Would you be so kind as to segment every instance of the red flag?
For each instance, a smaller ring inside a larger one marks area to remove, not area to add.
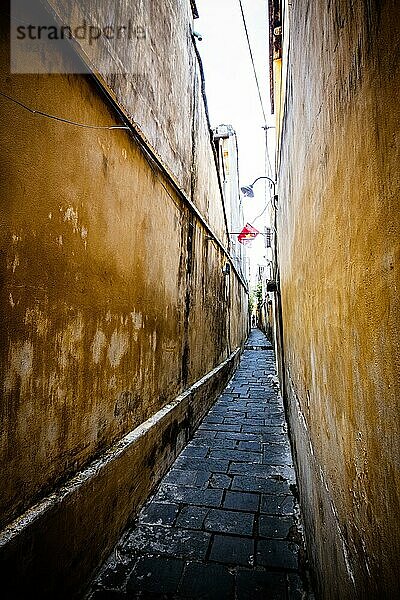
[[[252,224],[247,223],[242,230],[238,237],[238,241],[243,244],[247,244],[253,240],[259,233],[259,231],[251,225]]]

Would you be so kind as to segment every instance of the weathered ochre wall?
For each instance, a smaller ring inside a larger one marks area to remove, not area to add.
[[[231,269],[229,290],[222,270],[229,258],[160,170],[150,162],[132,136],[126,131],[85,129],[32,114],[0,96],[1,211],[0,252],[1,291],[0,358],[2,381],[0,449],[1,459],[0,528],[9,523],[228,358],[243,342],[247,332],[247,297],[245,288]],[[121,107],[136,125],[138,120],[168,170],[225,245],[228,241],[222,202],[201,90],[200,71],[192,41],[190,3],[181,1],[165,18],[148,2],[147,36],[158,40],[157,53],[151,44],[141,58],[147,81],[136,78],[134,84],[141,92],[133,102],[121,88],[116,95]],[[79,122],[100,125],[121,124],[116,113],[90,77],[78,75],[9,75],[7,23],[2,24],[1,91],[34,109]],[[163,445],[171,451],[160,468],[146,462],[146,447],[138,452],[141,459],[135,467],[144,472],[137,498],[128,489],[125,505],[119,494],[120,515],[129,516],[129,505],[134,511],[171,461],[177,449],[173,426],[169,434],[151,442],[156,449],[154,456],[163,455]],[[78,514],[80,500],[87,520],[96,529],[96,502],[104,502],[100,493],[111,489],[113,481],[125,481],[126,473],[115,473],[90,497],[77,498],[74,510]],[[231,372],[234,362],[218,373],[201,405],[202,412]],[[190,414],[190,428],[182,416],[186,436],[198,417]],[[78,551],[83,538],[63,542]],[[115,536],[124,521],[117,515],[118,526],[109,524]],[[55,539],[58,532],[45,525]],[[58,562],[62,572],[62,550]]]
[[[282,299],[286,389],[300,483],[301,502],[305,518],[308,546],[316,571],[320,596],[326,599],[360,598],[399,598],[399,421],[399,349],[400,327],[399,301],[400,117],[399,91],[400,77],[400,4],[393,0],[358,2],[344,1],[302,0],[287,4],[283,35],[290,35],[290,54],[285,56],[288,72],[279,164],[278,248]]]
[[[213,153],[208,142],[210,136],[201,91],[200,71],[193,40],[193,20],[190,0],[147,0],[143,2],[130,2],[118,1],[112,8],[108,3],[95,0],[46,0],[60,22],[76,27],[84,22],[103,25],[113,22],[119,25],[131,22],[134,27],[141,27],[144,31],[144,39],[133,39],[126,45],[117,39],[109,40],[103,36],[94,44],[87,38],[77,40],[83,57],[91,63],[120,106],[156,152],[185,193],[192,196],[197,180],[196,203],[206,216],[210,210],[210,223],[219,235],[223,235],[225,227],[221,205],[216,196],[216,171],[208,168]],[[196,160],[194,172],[192,166],[194,156]]]

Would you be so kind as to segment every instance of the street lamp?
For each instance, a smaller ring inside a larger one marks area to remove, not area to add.
[[[277,222],[276,224],[277,216],[277,202],[278,198],[276,194],[276,182],[268,176],[260,176],[255,179],[252,184],[244,186],[240,188],[242,193],[245,197],[254,198],[254,192],[253,187],[258,180],[263,179],[267,179],[273,187],[273,196],[266,204],[262,211],[253,221],[257,220],[265,211],[270,202],[274,210],[274,223],[272,227],[274,231],[274,245],[272,249],[273,253],[273,263],[275,274],[275,280],[269,281],[267,285],[268,291],[279,291],[277,280],[278,279],[277,264],[277,245],[276,232]]]
[[[245,197],[249,197],[253,198],[254,194],[253,187],[256,182],[261,179],[266,179],[273,185],[274,193],[274,197],[275,195],[275,191],[276,183],[274,180],[267,176],[260,176],[254,180],[252,184],[241,187],[241,191]]]

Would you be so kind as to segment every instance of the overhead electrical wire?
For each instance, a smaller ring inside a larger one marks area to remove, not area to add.
[[[253,223],[259,219],[265,212],[269,204],[273,205],[272,204],[272,198],[270,198],[267,202],[262,211],[253,219],[252,218],[252,223]]]
[[[262,98],[261,91],[256,69],[252,50],[248,30],[247,25],[242,3],[242,0],[239,0],[239,3],[245,32],[250,56],[253,68],[254,75],[259,97],[262,112],[264,120],[265,126],[267,123],[266,115]]]
[[[271,128],[266,125],[264,129],[265,129],[265,144],[266,164],[266,172],[273,177],[274,175],[270,158],[268,144],[268,129],[270,129]]]
[[[26,105],[22,102],[0,91],[0,95],[23,108],[32,114],[37,115],[57,121],[79,127],[84,128],[92,129],[121,130],[130,130],[129,126],[116,125],[104,126],[81,123],[77,122],[57,116],[49,114],[39,110],[33,109]]]
[[[132,127],[120,125],[101,126],[77,122],[43,112],[39,110],[33,109],[15,98],[0,91],[0,95],[34,115],[38,115],[53,120],[82,128],[86,128],[94,130],[126,130],[132,133],[144,153],[145,158],[151,169],[169,197],[175,202],[175,200],[162,180],[152,162],[156,162],[157,168],[164,172],[163,168],[161,164],[143,143],[137,135]],[[197,208],[172,181],[172,186],[181,198],[182,196],[189,205],[191,209],[207,231],[211,234],[212,238],[231,261],[234,259],[204,219]],[[239,273],[234,266],[244,287],[247,287],[244,281],[243,275]]]
[[[245,15],[243,7],[242,0],[239,0],[239,4],[244,28],[249,52],[252,65],[253,69],[254,76],[259,98],[260,104],[261,109],[264,121],[265,138],[266,154],[266,171],[272,175],[273,171],[269,154],[268,143],[268,130],[266,114],[262,97],[260,85],[255,64],[254,57],[252,49]]]

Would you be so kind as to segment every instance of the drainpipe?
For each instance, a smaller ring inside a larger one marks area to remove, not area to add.
[[[278,195],[275,195],[273,204],[274,214],[274,237],[272,268],[274,280],[267,282],[267,291],[274,292],[274,313],[275,318],[274,329],[274,334],[275,356],[277,367],[278,376],[280,381],[282,396],[286,405],[286,383],[285,370],[284,347],[282,307],[282,302],[280,284],[280,277],[278,257],[277,224]]]

